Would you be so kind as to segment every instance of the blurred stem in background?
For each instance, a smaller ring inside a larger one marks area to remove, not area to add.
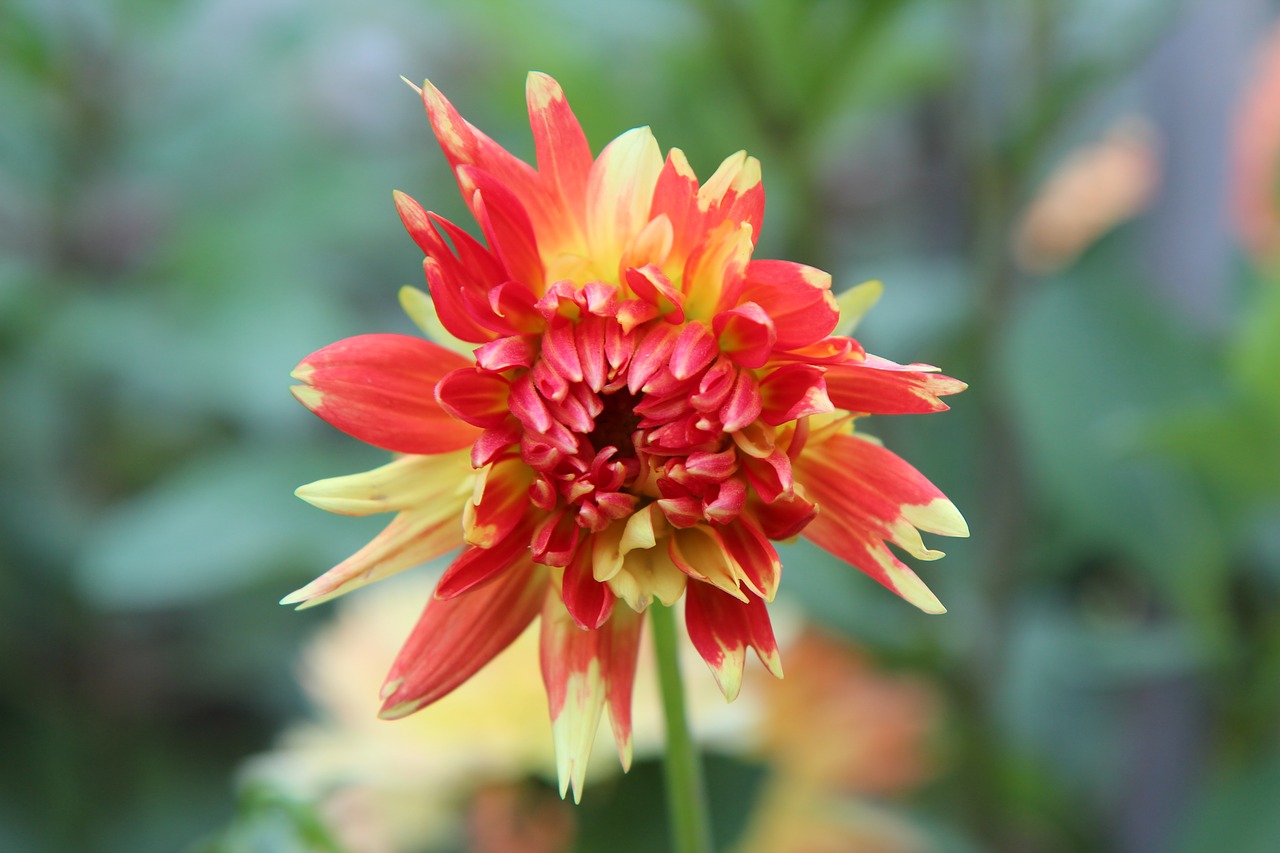
[[[840,27],[826,34],[826,44],[816,43],[805,27],[813,24],[812,5],[803,2],[759,3],[748,9],[733,0],[695,0],[704,18],[714,48],[737,85],[762,138],[769,147],[768,164],[783,171],[794,202],[784,227],[787,249],[811,265],[827,270],[831,260],[824,215],[822,162],[815,149],[823,130],[842,108],[850,80],[855,79],[874,54],[873,50],[900,13],[910,5],[909,0],[868,0],[850,5],[851,14],[839,18]],[[761,35],[766,32],[791,45],[806,44],[806,50],[794,52],[790,64],[768,62],[771,54]]]

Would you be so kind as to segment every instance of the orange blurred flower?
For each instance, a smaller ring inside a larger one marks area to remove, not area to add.
[[[1266,38],[1258,54],[1256,68],[1251,83],[1246,89],[1236,116],[1231,165],[1231,210],[1245,247],[1259,260],[1270,262],[1280,260],[1280,24]]]
[[[836,638],[809,628],[787,646],[789,676],[765,694],[758,749],[771,768],[771,776],[737,853],[841,853],[852,850],[876,853],[917,853],[930,848],[926,838],[905,819],[876,801],[907,793],[935,776],[936,766],[926,744],[939,719],[938,691],[921,678],[879,672],[862,651]]]
[[[1014,253],[1020,265],[1031,273],[1046,274],[1065,268],[1074,262],[1084,250],[1117,225],[1137,215],[1151,202],[1159,181],[1159,162],[1154,129],[1144,120],[1129,117],[1115,124],[1101,140],[1078,148],[1069,154],[1045,181],[1014,227]]]

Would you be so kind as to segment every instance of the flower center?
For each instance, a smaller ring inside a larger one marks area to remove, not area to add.
[[[586,437],[594,450],[598,452],[609,446],[616,448],[616,458],[636,458],[633,436],[642,418],[635,413],[635,407],[640,401],[640,396],[631,394],[625,387],[611,393],[600,395],[600,402],[603,407],[602,411],[596,416],[593,429]]]

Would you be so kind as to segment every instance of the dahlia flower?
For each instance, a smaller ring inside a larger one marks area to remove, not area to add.
[[[589,751],[605,706],[624,769],[631,757],[631,696],[643,615],[655,599],[668,607],[683,599],[686,633],[729,701],[738,693],[748,647],[775,676],[782,671],[766,605],[775,597],[782,565],[772,543],[803,535],[929,613],[944,607],[888,545],[925,560],[943,556],[923,544],[919,531],[966,536],[965,521],[941,492],[904,460],[853,430],[862,415],[936,412],[947,408],[940,398],[966,387],[925,364],[900,365],[865,352],[854,339],[836,333],[842,318],[827,274],[802,264],[751,258],[765,207],[759,162],[739,151],[701,185],[678,148],[663,158],[648,127],[626,131],[594,158],[557,82],[534,72],[526,88],[538,167],[522,162],[474,127],[428,82],[421,90],[426,112],[484,241],[396,192],[398,214],[422,251],[429,294],[406,287],[400,302],[425,333],[440,340],[375,333],[338,341],[306,357],[294,372],[296,398],[330,425],[398,456],[379,469],[302,486],[297,495],[327,511],[352,515],[395,512],[390,524],[362,550],[282,601],[307,607],[460,548],[393,665],[382,690],[384,718],[402,717],[433,702],[464,682],[541,616],[540,651],[561,788],[580,796]]]

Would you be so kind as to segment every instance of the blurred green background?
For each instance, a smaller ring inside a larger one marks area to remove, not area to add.
[[[421,255],[401,230],[389,193],[400,188],[449,218],[470,225],[416,96],[397,78],[432,79],[472,121],[520,156],[533,158],[522,98],[525,72],[542,69],[560,80],[595,149],[631,126],[649,123],[663,147],[681,146],[702,177],[740,147],[761,158],[769,201],[758,257],[785,257],[831,270],[838,290],[875,277],[886,294],[858,331],[866,349],[894,360],[933,362],[972,386],[943,416],[873,420],[866,427],[932,478],[965,513],[974,534],[920,572],[951,610],[928,618],[811,548],[788,549],[782,597],[868,651],[880,666],[926,678],[943,696],[942,772],[900,805],[938,851],[1273,851],[1280,824],[1280,263],[1243,246],[1229,193],[1242,186],[1280,209],[1280,170],[1245,161],[1239,120],[1265,64],[1257,57],[1280,10],[1263,0],[1088,2],[1037,0],[656,0],[652,2],[401,0],[1,0],[0,30],[0,851],[332,850],[323,822],[304,802],[279,811],[247,799],[236,770],[308,709],[293,675],[300,643],[331,617],[327,608],[296,615],[275,601],[359,547],[379,525],[326,516],[291,496],[296,484],[378,465],[385,455],[335,433],[291,400],[287,373],[308,352],[349,334],[413,331],[395,301],[401,284],[421,285]],[[749,771],[716,765],[722,812],[751,812]],[[644,765],[627,797],[658,804],[656,772]],[[1280,140],[1254,139],[1275,165]]]

